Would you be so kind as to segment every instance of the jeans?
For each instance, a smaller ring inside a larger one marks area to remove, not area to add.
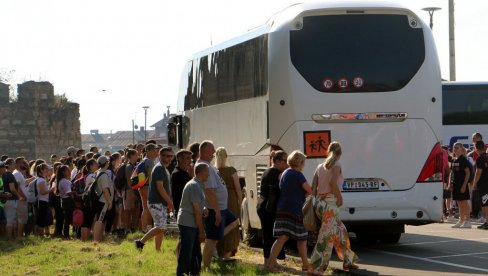
[[[189,226],[178,225],[180,233],[180,250],[178,255],[177,274],[178,276],[186,274],[187,275],[199,275],[201,268],[202,255],[200,247],[199,237],[199,233],[198,228],[188,227]]]

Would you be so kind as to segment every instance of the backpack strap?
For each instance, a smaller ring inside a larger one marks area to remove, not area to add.
[[[100,174],[98,174],[95,180],[94,184],[97,185],[98,185],[98,179],[104,174],[106,174],[106,172],[102,172],[104,171],[100,172]],[[102,197],[103,193],[103,188],[102,191],[98,197],[98,200]]]
[[[38,197],[37,182],[38,179],[36,178],[34,181],[33,186],[34,184],[34,193],[35,197]]]

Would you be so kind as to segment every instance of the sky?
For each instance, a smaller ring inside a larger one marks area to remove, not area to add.
[[[248,0],[244,1],[222,0],[144,0],[136,1],[114,0],[0,0],[0,72],[15,70],[12,83],[16,84],[31,80],[53,82],[55,94],[65,94],[69,100],[80,104],[81,133],[89,133],[93,128],[105,133],[132,129],[132,119],[138,126],[144,126],[144,106],[149,106],[147,113],[147,127],[161,120],[169,105],[171,113],[176,111],[177,94],[182,70],[186,62],[195,53],[244,33],[248,30],[265,23],[273,14],[298,1],[294,0]],[[488,37],[485,32],[488,25],[488,0],[456,0],[455,6],[456,72],[458,81],[488,81]],[[434,13],[434,33],[443,79],[449,78],[448,0],[410,0],[397,1],[410,8],[428,24],[430,15],[421,9],[425,7],[439,7],[443,9]]]

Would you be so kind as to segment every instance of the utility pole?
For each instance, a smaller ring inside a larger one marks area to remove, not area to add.
[[[135,145],[135,126],[134,119],[132,119],[132,144]]]
[[[450,77],[450,81],[456,81],[456,73],[455,54],[455,42],[454,21],[454,0],[449,0],[449,59]]]
[[[142,108],[144,109],[145,115],[144,130],[144,134],[145,142],[147,142],[147,109],[150,107],[148,106],[143,106]]]

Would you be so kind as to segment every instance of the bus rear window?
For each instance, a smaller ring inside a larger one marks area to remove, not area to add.
[[[327,15],[303,17],[303,29],[290,31],[290,50],[291,60],[294,66],[307,82],[317,90],[323,92],[377,92],[396,91],[401,89],[412,79],[423,63],[425,56],[423,29],[411,27],[408,16],[403,15],[355,14],[353,15]]]

